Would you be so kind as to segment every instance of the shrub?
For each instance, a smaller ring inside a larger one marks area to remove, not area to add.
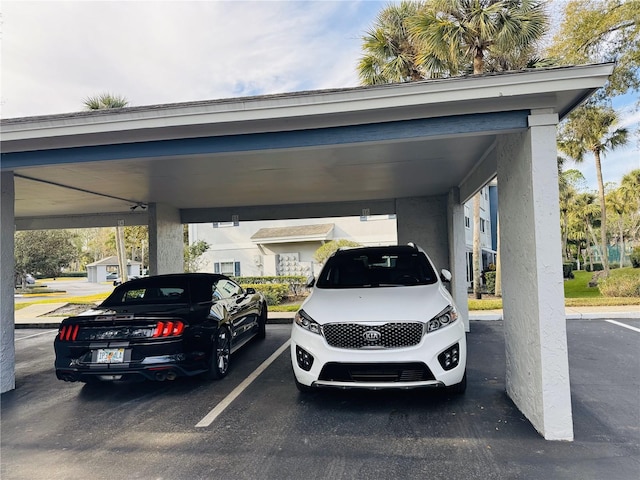
[[[233,280],[235,280],[242,285],[248,285],[252,286],[257,285],[283,284],[287,285],[288,291],[285,295],[299,296],[305,291],[305,287],[308,279],[304,276],[261,276],[257,277],[249,276],[237,277]]]
[[[262,283],[248,284],[242,283],[243,288],[251,287],[263,294],[268,305],[278,305],[287,294],[289,291],[289,285],[285,283]]]
[[[485,280],[485,284],[487,291],[489,294],[493,294],[495,291],[495,284],[496,272],[491,270],[485,272],[484,275]]]
[[[640,268],[640,247],[635,247],[632,252],[630,256],[631,261],[633,268]]]
[[[632,276],[624,275],[626,276],[619,275],[621,276],[610,276],[598,283],[598,287],[602,295],[608,297],[640,297],[640,276]]]
[[[594,262],[593,264],[593,268],[588,264],[589,263],[585,264],[585,270],[589,272],[602,271],[604,268],[602,263],[600,262]]]
[[[563,263],[563,278],[568,279],[573,279],[574,277],[573,271],[574,269],[574,263]]]

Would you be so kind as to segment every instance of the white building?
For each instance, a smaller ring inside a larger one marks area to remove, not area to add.
[[[344,239],[356,242],[364,246],[392,244],[397,243],[396,215],[378,215],[370,216],[240,222],[189,224],[189,243],[204,241],[210,246],[203,256],[200,270],[234,276],[316,275],[320,266],[313,259],[314,254],[321,245],[332,240]],[[493,204],[489,190],[494,186],[481,189],[481,240],[483,255],[483,269],[495,262],[496,249],[492,215]],[[473,206],[471,202],[465,205],[465,223],[467,259],[467,282],[470,287],[472,280]]]
[[[303,219],[196,224],[189,224],[189,242],[194,243],[202,240],[208,243],[210,247],[204,255],[201,270],[235,276],[313,275],[319,273],[319,265],[314,262],[313,255],[320,246],[332,240],[345,239],[354,241],[366,246],[392,244],[397,243],[396,219],[394,215],[377,215],[373,216]]]

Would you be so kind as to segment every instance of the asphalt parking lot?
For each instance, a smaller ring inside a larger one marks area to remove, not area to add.
[[[16,329],[16,389],[1,396],[1,479],[15,479],[293,479],[579,479],[638,480],[640,472],[640,319],[617,319],[613,322],[602,320],[569,320],[567,325],[569,348],[575,442],[550,442],[543,439],[506,396],[504,381],[504,346],[501,321],[472,321],[469,335],[468,386],[465,396],[455,397],[436,391],[322,391],[306,395],[299,394],[293,382],[288,350],[276,353],[288,340],[290,324],[268,325],[267,340],[255,341],[234,356],[231,374],[220,382],[181,378],[172,382],[87,385],[57,381],[53,368],[53,330]]]

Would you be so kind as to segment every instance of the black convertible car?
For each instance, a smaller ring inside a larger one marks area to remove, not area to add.
[[[228,277],[216,274],[189,273],[153,276],[132,280],[117,286],[109,297],[96,308],[62,321],[54,343],[56,377],[66,381],[122,380],[136,377],[159,381],[200,374],[212,379],[222,378],[227,374],[232,353],[255,337],[264,338],[267,319],[267,305],[263,295],[250,288],[243,288]]]

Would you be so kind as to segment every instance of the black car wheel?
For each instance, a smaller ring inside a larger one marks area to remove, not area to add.
[[[230,341],[231,339],[229,330],[225,327],[220,327],[215,336],[211,356],[209,362],[209,371],[206,376],[210,379],[221,379],[227,375],[230,363],[231,350],[230,345]]]
[[[266,337],[267,310],[267,308],[266,303],[265,305],[263,305],[262,311],[258,320],[258,329],[257,338],[262,339]]]

